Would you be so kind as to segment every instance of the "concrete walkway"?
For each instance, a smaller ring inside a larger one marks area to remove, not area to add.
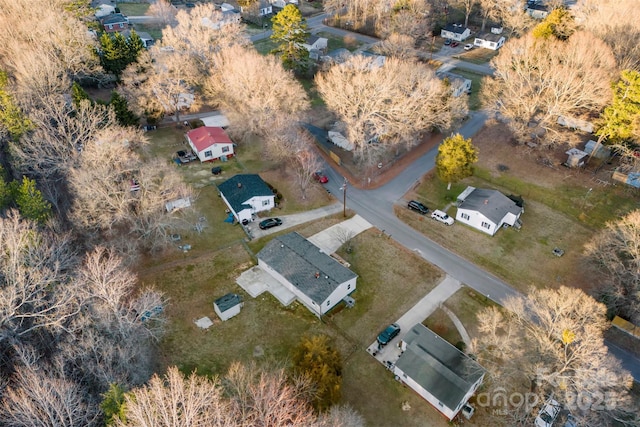
[[[423,322],[438,307],[457,291],[462,287],[461,282],[447,275],[437,286],[410,309],[398,320],[395,323],[399,325],[401,329],[400,334],[384,347],[379,350],[377,342],[372,343],[367,349],[367,352],[372,355],[379,361],[389,367],[388,362],[395,363],[401,354],[398,345],[404,336],[415,324]]]
[[[456,315],[449,309],[445,305],[441,305],[440,308],[447,314],[454,324],[467,348],[467,349],[471,349],[471,339],[466,329],[462,323]]]
[[[308,238],[308,240],[328,254],[331,254],[338,250],[344,243],[364,231],[370,228],[371,224],[358,215],[326,229]]]
[[[259,227],[259,223],[261,219],[250,223],[245,227],[248,227],[253,238],[258,238],[293,227],[297,225],[318,219],[341,212],[342,212],[343,208],[341,203],[334,203],[334,204],[308,211],[302,212],[296,214],[277,216],[277,210],[271,211],[273,217],[277,217],[283,220],[282,226],[275,227],[265,230],[261,230]]]

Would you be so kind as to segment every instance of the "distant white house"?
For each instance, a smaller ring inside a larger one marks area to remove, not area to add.
[[[307,307],[311,312],[320,317],[329,311],[344,299],[356,289],[357,274],[341,264],[295,231],[272,239],[257,255],[259,266],[266,272],[296,296],[297,300]]]
[[[99,19],[111,14],[115,14],[115,7],[111,5],[107,4],[101,4],[96,8],[95,17]]]
[[[240,311],[243,306],[241,295],[231,293],[219,298],[214,301],[214,310],[221,320],[225,321],[231,318],[240,313]]]
[[[437,76],[442,79],[445,83],[450,85],[454,97],[458,97],[463,94],[467,94],[471,92],[472,81],[459,75],[449,72],[438,72]]]
[[[423,325],[418,323],[409,330],[400,343],[402,354],[393,366],[393,372],[397,378],[416,392],[450,420],[454,418],[482,383],[486,371],[478,363]]]
[[[218,186],[222,199],[238,222],[247,222],[253,220],[253,215],[259,212],[268,211],[275,207],[275,196],[273,192],[257,174],[238,174]]]
[[[234,145],[222,127],[201,126],[188,132],[185,136],[188,143],[201,162],[212,161],[223,158],[228,159],[234,155]]]
[[[519,228],[521,225],[519,219],[524,210],[524,208],[508,197],[496,190],[484,189],[480,189],[469,186],[458,196],[457,201],[458,207],[455,219],[492,236],[504,225],[513,226]]]
[[[543,4],[535,3],[528,3],[526,9],[526,13],[530,15],[533,19],[543,19],[547,17],[550,12],[549,7]]]
[[[485,48],[493,50],[497,50],[504,45],[505,37],[500,34],[490,33],[484,33],[478,35],[474,40],[474,46]]]
[[[313,35],[311,35],[303,45],[308,51],[314,50],[318,50],[323,51],[327,49],[328,41],[326,38]]]
[[[447,24],[441,31],[441,37],[457,41],[463,41],[467,39],[471,34],[470,29],[461,24]]]

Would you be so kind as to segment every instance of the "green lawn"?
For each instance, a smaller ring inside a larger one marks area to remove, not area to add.
[[[134,24],[135,31],[146,32],[156,41],[162,39],[162,28],[155,24]]]
[[[327,51],[335,50],[341,48],[345,48],[352,52],[358,49],[363,44],[350,36],[339,37],[332,33],[324,32],[320,32],[316,34],[318,37],[322,37],[327,38]]]
[[[262,55],[266,55],[270,54],[273,50],[277,48],[278,44],[269,38],[265,39],[259,40],[254,42],[254,46],[257,51]]]
[[[121,13],[127,16],[141,16],[145,15],[150,5],[149,3],[117,3],[117,7],[120,9]]]
[[[143,285],[152,285],[165,293],[170,301],[166,312],[169,318],[167,335],[160,344],[162,365],[178,365],[185,372],[197,369],[200,374],[223,374],[232,362],[286,363],[292,349],[304,335],[322,333],[330,336],[344,358],[343,385],[344,402],[349,403],[365,417],[370,426],[402,425],[407,426],[447,426],[443,420],[432,407],[413,392],[393,379],[393,375],[364,351],[382,327],[398,317],[438,283],[441,273],[375,230],[369,230],[355,238],[354,251],[350,254],[343,253],[359,276],[357,288],[353,295],[357,305],[351,310],[338,305],[323,323],[297,302],[285,308],[268,293],[254,299],[244,293],[235,283],[235,277],[255,263],[240,242],[223,249],[201,253],[180,254],[165,260],[157,259],[139,273]],[[226,322],[218,321],[211,302],[230,291],[242,294],[245,304],[240,314]],[[301,234],[308,236],[342,219],[336,215],[320,227],[316,222],[297,228]],[[193,322],[202,316],[209,316],[215,323],[208,331],[201,331]],[[409,402],[411,410],[402,411],[402,402]],[[253,241],[252,249],[259,250]],[[258,349],[265,354],[258,357]]]
[[[493,58],[499,54],[499,50],[494,51],[494,50],[483,48],[477,48],[477,47],[469,51],[466,51],[454,57],[468,62],[479,64],[484,64],[488,62]]]

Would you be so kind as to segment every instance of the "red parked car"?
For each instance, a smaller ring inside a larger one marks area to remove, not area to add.
[[[451,43],[451,47],[454,48],[458,46],[459,46],[459,42],[454,41],[454,42]]]
[[[323,184],[329,183],[328,182],[328,177],[321,173],[323,172],[320,171],[318,171],[314,173],[314,179]]]

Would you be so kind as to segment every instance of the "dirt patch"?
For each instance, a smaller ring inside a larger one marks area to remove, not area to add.
[[[490,120],[473,138],[473,144],[479,149],[479,158],[478,165],[491,171],[492,175],[496,177],[505,172],[524,181],[533,183],[549,188],[556,188],[559,182],[589,188],[599,184],[604,185],[597,181],[610,182],[611,169],[615,165],[603,165],[594,158],[585,169],[571,169],[561,165],[568,159],[565,153],[569,148],[568,146],[560,146],[553,148],[533,148],[523,145],[518,145],[507,125]],[[594,172],[599,168],[598,172],[594,176]]]

